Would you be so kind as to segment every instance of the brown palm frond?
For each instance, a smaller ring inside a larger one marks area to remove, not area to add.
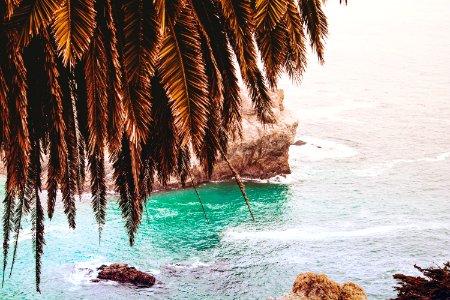
[[[33,246],[35,257],[35,266],[36,288],[37,292],[41,293],[40,288],[41,262],[43,252],[43,248],[45,243],[44,236],[44,212],[41,203],[39,195],[39,188],[36,184],[34,196],[35,204],[32,210],[31,214],[32,222],[33,242]]]
[[[66,126],[63,117],[63,104],[61,87],[58,80],[59,74],[55,57],[55,49],[48,32],[43,30],[42,35],[44,42],[44,65],[47,81],[47,85],[52,95],[48,98],[46,110],[48,115],[49,155],[47,173],[47,213],[49,218],[52,218],[56,201],[58,185],[65,173],[67,158],[67,147],[65,139]]]
[[[86,78],[87,102],[88,146],[89,144],[88,153],[91,185],[91,202],[99,228],[99,239],[100,239],[102,228],[105,223],[106,207],[106,190],[105,177],[104,154],[106,135],[106,119],[107,121],[106,113],[108,101],[107,82],[107,59],[103,41],[103,33],[97,25],[92,38],[90,47],[87,53],[84,69]],[[100,14],[97,19],[99,22]]]
[[[275,28],[275,26],[279,23],[286,12],[287,8],[287,0],[259,0],[255,2],[255,15],[256,31],[260,31],[265,30],[269,31]]]
[[[82,55],[88,50],[90,42],[95,26],[95,19],[94,0],[63,0],[61,7],[55,12],[55,20],[53,24],[53,30],[59,54],[62,58],[64,66],[74,66],[77,60],[81,59]]]
[[[233,55],[229,45],[224,25],[219,16],[219,11],[212,0],[206,0],[204,1],[194,1],[193,4],[199,19],[203,26],[210,40],[211,49],[221,76],[222,100],[221,117],[222,115],[222,126],[229,132],[240,135],[241,131],[241,102],[239,85],[235,67],[233,61]],[[227,145],[226,141],[222,144]]]
[[[61,181],[62,200],[64,205],[64,211],[67,216],[70,228],[75,228],[75,216],[76,212],[75,201],[75,196],[78,190],[79,183],[80,183],[79,173],[78,142],[77,125],[74,108],[75,108],[74,102],[76,97],[72,80],[73,73],[65,67],[61,67],[61,76],[64,80],[61,86],[63,94],[63,116],[66,127],[65,141],[67,146],[67,156],[65,172]]]
[[[10,272],[9,276],[11,277],[16,257],[18,247],[18,243],[22,220],[23,216],[30,212],[33,200],[37,197],[39,197],[38,193],[40,192],[41,188],[41,150],[40,141],[34,138],[35,136],[33,138],[31,154],[32,160],[29,165],[27,181],[24,190],[20,191],[20,195],[18,198],[18,204],[16,207],[13,221],[14,225],[14,244],[12,260],[10,268]],[[40,271],[39,274],[40,277]]]
[[[13,15],[8,25],[19,32],[18,46],[21,47],[28,45],[32,38],[37,35],[41,30],[45,30],[51,22],[55,12],[59,7],[61,1],[57,0],[22,0],[17,8],[15,8]]]
[[[27,107],[28,103],[27,94],[27,73],[21,52],[16,46],[17,34],[11,32],[8,37],[7,52],[8,50],[7,71],[5,73],[9,88],[8,98],[10,131],[10,140],[6,151],[7,171],[10,178],[7,187],[7,191],[12,194],[24,187],[26,179],[27,169],[29,161],[29,153],[31,148],[27,123],[28,114]]]
[[[9,250],[9,245],[11,233],[14,227],[13,219],[15,206],[15,196],[7,191],[5,197],[3,200],[4,211],[3,212],[3,262],[2,285],[3,288],[5,276]],[[8,181],[10,180],[10,176],[8,174],[6,185],[8,185]]]
[[[279,22],[271,29],[258,29],[256,32],[256,39],[261,55],[262,60],[263,60],[266,77],[270,87],[274,90],[277,86],[277,82],[282,73],[285,64],[287,52],[287,46],[288,34],[285,25]]]
[[[273,123],[272,101],[269,96],[264,76],[259,69],[257,63],[257,52],[254,44],[253,33],[255,27],[254,20],[254,12],[252,6],[251,0],[236,1],[232,0],[221,0],[221,14],[223,15],[229,39],[237,58],[240,68],[242,78],[250,92],[250,96],[253,102],[258,118],[265,123]]]
[[[284,22],[288,32],[288,46],[285,67],[286,70],[291,79],[298,83],[299,83],[307,64],[307,59],[306,40],[303,28],[303,20],[300,14],[295,0],[288,0],[287,9]]]
[[[113,18],[112,9],[110,0],[97,0],[96,4],[100,5],[103,4],[103,9],[98,9],[97,15],[98,25],[103,32],[105,52],[107,63],[107,80],[108,84],[107,89],[108,96],[107,113],[107,141],[110,153],[120,148],[121,144],[121,135],[116,133],[123,131],[124,117],[125,118],[123,104],[122,77],[121,66],[119,60],[119,55],[117,47],[116,26],[115,22]]]
[[[154,73],[156,63],[158,58],[158,54],[161,44],[161,27],[156,8],[152,1],[144,0],[130,0],[123,3],[123,17],[124,49],[123,53],[124,65],[129,88],[129,97],[124,98],[124,105],[127,116],[126,123],[126,129],[131,142],[136,145],[148,136],[148,128],[150,120],[151,101],[150,88],[150,80]]]
[[[9,137],[10,133],[9,124],[9,115],[8,98],[7,100],[8,94],[8,88],[3,72],[2,68],[0,66],[0,151],[2,151],[4,145],[9,145]]]
[[[324,40],[328,34],[328,24],[326,16],[322,8],[322,0],[299,0],[299,7],[302,14],[302,18],[306,27],[308,33],[311,46],[316,53],[318,57],[320,63],[324,63]]]
[[[91,183],[90,185],[92,194],[91,199],[92,206],[97,224],[98,224],[99,238],[100,239],[103,227],[106,221],[106,207],[107,203],[106,198],[105,170],[104,153],[96,149],[95,148],[94,153],[89,154],[89,166],[91,178]]]
[[[135,234],[136,234],[141,221],[143,209],[143,201],[136,193],[136,189],[134,185],[133,171],[131,164],[130,142],[129,141],[126,134],[123,134],[122,141],[122,147],[119,152],[111,153],[110,159],[113,163],[115,186],[116,190],[119,194],[119,206],[122,212],[122,217],[125,221],[125,227],[128,233],[130,246],[134,245]]]
[[[164,87],[170,100],[170,105],[182,147],[189,144],[191,142],[196,152],[201,148],[203,140],[207,118],[207,95],[208,79],[205,73],[204,61],[201,50],[201,39],[191,5],[186,5],[180,14],[178,21],[174,26],[173,20],[168,19],[168,32],[166,33],[160,55],[159,73]]]
[[[142,159],[148,163],[153,162],[152,166],[154,167],[158,175],[158,178],[162,185],[166,185],[174,171],[176,165],[178,148],[177,143],[177,131],[174,124],[174,120],[170,106],[170,101],[160,81],[159,75],[156,75],[152,80],[151,84],[152,100],[152,123],[148,139],[142,150],[143,152]]]

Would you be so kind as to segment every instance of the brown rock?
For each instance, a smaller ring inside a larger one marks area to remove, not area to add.
[[[330,300],[339,300],[340,290],[340,286],[335,282],[329,279],[326,275],[322,274],[317,274],[308,272],[310,273],[305,273],[299,274],[295,281],[292,289],[292,293],[300,296],[304,298],[304,299],[313,300],[329,299]]]
[[[293,285],[292,292],[288,294],[276,299],[281,300],[321,300],[325,299],[330,300],[367,300],[367,297],[363,289],[354,283],[348,282],[341,286],[337,283],[331,280],[326,275],[307,272],[309,273],[302,273],[298,275]],[[272,297],[267,299],[273,299]]]
[[[97,278],[105,280],[110,280],[123,283],[130,283],[138,286],[142,286],[149,287],[155,284],[156,278],[151,275],[141,271],[136,270],[134,267],[130,267],[126,264],[112,264],[108,266],[103,265],[98,268],[99,272]]]
[[[350,282],[347,282],[341,287],[340,298],[338,299],[343,300],[347,299],[356,300],[365,300],[368,298],[367,297],[363,289],[359,286],[354,283]]]
[[[295,141],[293,145],[298,146],[302,146],[306,144],[307,143],[301,140],[296,140],[298,141]]]

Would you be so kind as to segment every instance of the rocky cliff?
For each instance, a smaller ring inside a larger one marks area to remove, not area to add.
[[[288,153],[290,145],[294,142],[294,138],[297,130],[298,122],[293,113],[288,110],[285,110],[283,105],[284,93],[281,89],[272,93],[273,102],[274,106],[273,109],[275,120],[274,124],[263,125],[258,121],[248,96],[243,94],[243,105],[242,138],[238,137],[230,143],[227,157],[231,163],[243,178],[248,179],[266,179],[278,175],[291,173],[288,161]],[[211,180],[215,181],[230,180],[233,176],[227,164],[223,161],[219,161],[215,167]],[[108,163],[106,167],[107,179],[107,186],[110,191],[114,190],[112,179],[112,166]],[[196,182],[206,182],[207,180],[202,171],[194,165],[193,166]],[[167,188],[177,188],[181,186],[174,178]],[[0,176],[4,176],[5,172],[3,164],[0,163]],[[164,188],[161,186],[155,186],[156,191]],[[43,177],[46,174],[44,164]],[[46,182],[45,177],[43,182]]]
[[[284,109],[283,103],[284,97],[284,93],[281,89],[271,94],[274,105],[273,109],[275,117],[275,123],[266,125],[262,125],[257,119],[247,95],[243,95],[243,109],[242,138],[238,138],[230,143],[227,157],[231,163],[243,178],[252,179],[266,179],[278,175],[291,173],[288,161],[289,155],[289,148],[294,141],[298,124],[297,120],[292,112]],[[231,179],[233,176],[226,162],[220,161],[216,164],[211,180],[216,181]],[[203,181],[207,180],[198,171],[196,177]]]

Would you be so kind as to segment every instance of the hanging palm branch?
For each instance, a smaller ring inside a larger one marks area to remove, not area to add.
[[[0,64],[0,156],[4,157],[7,173],[6,196],[3,200],[3,276],[6,270],[10,239],[14,239],[13,263],[23,216],[31,212],[34,236],[33,247],[36,259],[36,290],[40,290],[40,272],[44,241],[44,214],[40,197],[42,171],[46,166],[47,211],[49,219],[54,215],[59,189],[64,210],[71,228],[76,226],[75,196],[84,192],[85,172],[89,170],[91,201],[100,232],[106,221],[106,159],[113,163],[115,188],[119,195],[119,205],[132,246],[141,221],[143,210],[156,180],[165,185],[174,176],[184,185],[189,174],[192,160],[196,159],[203,168],[206,176],[210,176],[219,157],[227,160],[227,147],[229,140],[241,136],[242,103],[239,85],[239,76],[248,90],[257,116],[265,124],[273,121],[269,90],[275,88],[280,75],[285,72],[298,83],[306,66],[306,45],[310,45],[317,55],[320,62],[324,62],[324,43],[328,30],[323,0],[114,0],[5,0],[0,3]],[[250,212],[251,208],[238,172],[230,165]]]

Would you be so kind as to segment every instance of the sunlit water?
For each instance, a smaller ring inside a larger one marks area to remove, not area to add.
[[[291,86],[285,79],[280,86],[286,90],[286,106],[297,112],[300,122],[297,137],[309,143],[303,147],[292,146],[290,156],[293,174],[267,183],[247,185],[257,221],[252,223],[237,187],[233,184],[209,184],[199,189],[212,224],[207,226],[193,190],[188,190],[159,194],[152,197],[134,248],[129,248],[118,207],[112,196],[108,207],[107,222],[100,246],[88,199],[78,203],[77,230],[69,230],[61,210],[52,221],[46,220],[46,243],[42,274],[42,295],[35,294],[33,258],[29,225],[23,230],[15,270],[0,294],[3,299],[141,299],[147,295],[157,299],[263,299],[288,292],[297,274],[306,271],[325,273],[338,282],[352,281],[362,285],[370,299],[386,299],[394,296],[392,275],[399,272],[414,274],[413,265],[441,264],[450,259],[450,110],[449,106],[450,68],[450,40],[448,36],[450,3],[446,0],[357,0],[344,9],[329,1],[331,33],[327,48],[327,63],[324,67],[311,63],[300,88]],[[108,262],[125,262],[156,275],[158,281],[154,288],[142,289],[110,283],[91,283],[96,274],[88,271]]]

